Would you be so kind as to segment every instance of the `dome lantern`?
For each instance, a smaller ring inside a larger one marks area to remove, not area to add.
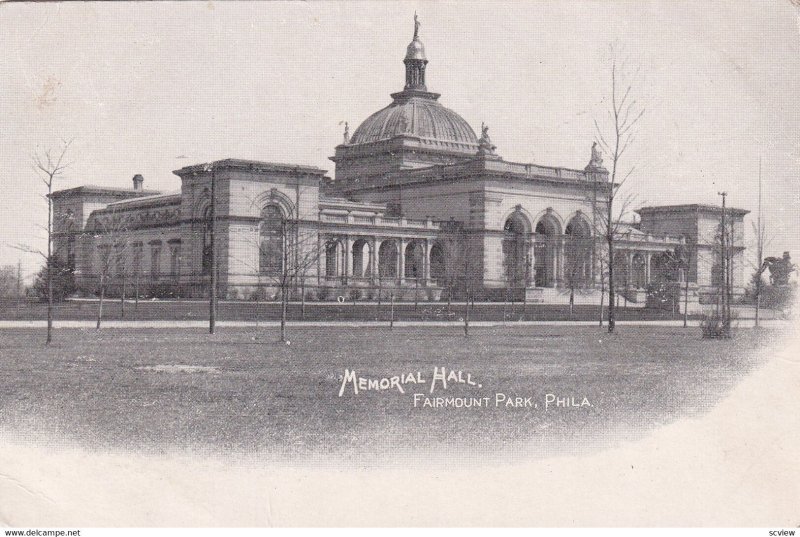
[[[427,91],[425,80],[425,68],[428,61],[425,54],[424,46],[419,39],[419,31],[420,23],[415,11],[414,18],[414,33],[412,41],[408,46],[404,62],[406,69],[406,79],[405,90],[414,90]]]

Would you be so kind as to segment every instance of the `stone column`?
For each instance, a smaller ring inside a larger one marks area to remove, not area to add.
[[[430,270],[430,253],[431,249],[429,239],[425,239],[424,246],[424,252],[423,285],[427,286],[430,280],[431,275]]]
[[[319,233],[317,236],[317,273],[317,286],[321,286],[322,270],[322,256],[326,254],[324,250],[324,246],[325,242]]]
[[[405,276],[405,250],[406,242],[404,238],[400,238],[398,242],[399,243],[398,262],[398,280],[401,285],[404,282]]]
[[[352,242],[349,235],[344,237],[344,253],[343,276],[343,281],[346,286],[348,281],[348,277],[351,273]]]
[[[645,257],[645,285],[649,284],[651,280],[651,258],[652,252],[646,252]]]
[[[562,286],[564,281],[564,239],[563,235],[558,235],[555,241],[554,264],[554,287],[558,288]]]
[[[374,284],[376,277],[379,277],[378,267],[377,262],[378,258],[377,249],[377,239],[373,236],[370,245],[370,268],[371,266],[370,281]]]

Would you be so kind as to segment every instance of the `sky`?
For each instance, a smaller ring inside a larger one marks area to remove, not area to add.
[[[145,188],[176,192],[181,184],[172,171],[184,166],[227,157],[319,166],[333,174],[332,156],[348,120],[351,133],[367,116],[392,102],[388,94],[403,89],[403,55],[413,33],[413,13],[417,11],[428,58],[427,84],[445,106],[458,112],[478,132],[483,121],[504,160],[581,169],[588,163],[597,120],[604,126],[611,84],[609,49],[624,59],[632,94],[645,111],[632,146],[620,166],[635,169],[623,188],[636,198],[635,205],[721,202],[717,192],[728,191],[728,205],[757,212],[759,159],[762,167],[762,215],[770,239],[767,256],[789,250],[800,260],[800,105],[800,10],[787,0],[731,2],[393,2],[152,2],[0,4],[0,182],[0,265],[22,263],[24,274],[34,273],[42,259],[12,247],[19,244],[46,249],[46,190],[31,168],[31,154],[72,138],[68,171],[55,185],[62,189],[88,184],[129,188],[133,174],[143,174]],[[746,246],[756,246],[749,232]]]

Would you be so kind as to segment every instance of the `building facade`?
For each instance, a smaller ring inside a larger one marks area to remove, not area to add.
[[[154,295],[207,296],[212,265],[217,267],[219,295],[231,298],[273,298],[285,291],[319,299],[384,297],[441,299],[445,296],[554,302],[566,301],[566,289],[579,302],[598,303],[608,267],[605,244],[600,232],[611,185],[599,151],[593,145],[587,166],[582,170],[509,162],[500,157],[485,125],[478,136],[466,120],[439,102],[440,95],[429,91],[424,80],[428,61],[417,27],[404,59],[406,70],[404,89],[391,95],[392,103],[368,117],[350,136],[348,127],[334,153],[335,177],[316,167],[232,159],[185,167],[173,172],[182,180],[180,193],[146,191],[138,174],[129,190],[86,186],[54,192],[55,252],[76,271],[79,286],[91,291],[103,286]],[[639,208],[640,223],[617,225],[615,276],[625,300],[644,305],[643,289],[656,280],[682,281],[688,277],[693,293],[714,295],[718,276],[720,208],[698,204]],[[742,259],[742,224],[745,210],[728,209],[727,216],[733,227],[733,282],[739,292],[744,285]],[[675,263],[676,251],[688,257],[688,267]]]

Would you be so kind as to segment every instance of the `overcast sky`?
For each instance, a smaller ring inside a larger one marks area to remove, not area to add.
[[[56,146],[60,138],[75,138],[69,159],[74,162],[58,188],[89,184],[128,187],[134,174],[143,174],[146,188],[173,191],[181,187],[172,170],[198,162],[229,157],[313,165],[334,171],[329,158],[342,137],[343,121],[350,121],[351,133],[362,120],[390,102],[389,93],[403,89],[403,56],[413,31],[413,12],[418,11],[428,59],[427,88],[442,94],[440,101],[463,116],[477,132],[484,120],[500,155],[510,161],[579,168],[587,165],[594,134],[593,118],[603,118],[610,85],[608,47],[612,42],[628,56],[630,66],[639,70],[632,93],[646,108],[635,143],[622,164],[637,167],[625,188],[639,196],[638,204],[719,203],[718,190],[729,191],[729,204],[755,212],[759,156],[763,160],[764,215],[772,242],[768,255],[790,250],[800,260],[800,167],[800,12],[787,0],[721,2],[564,2],[464,3],[447,2],[347,3],[110,3],[0,4],[0,176],[4,190],[0,203],[0,264],[24,263],[24,270],[31,273],[40,261],[7,246],[19,242],[45,247],[43,187],[30,169],[30,156],[37,147]]]

